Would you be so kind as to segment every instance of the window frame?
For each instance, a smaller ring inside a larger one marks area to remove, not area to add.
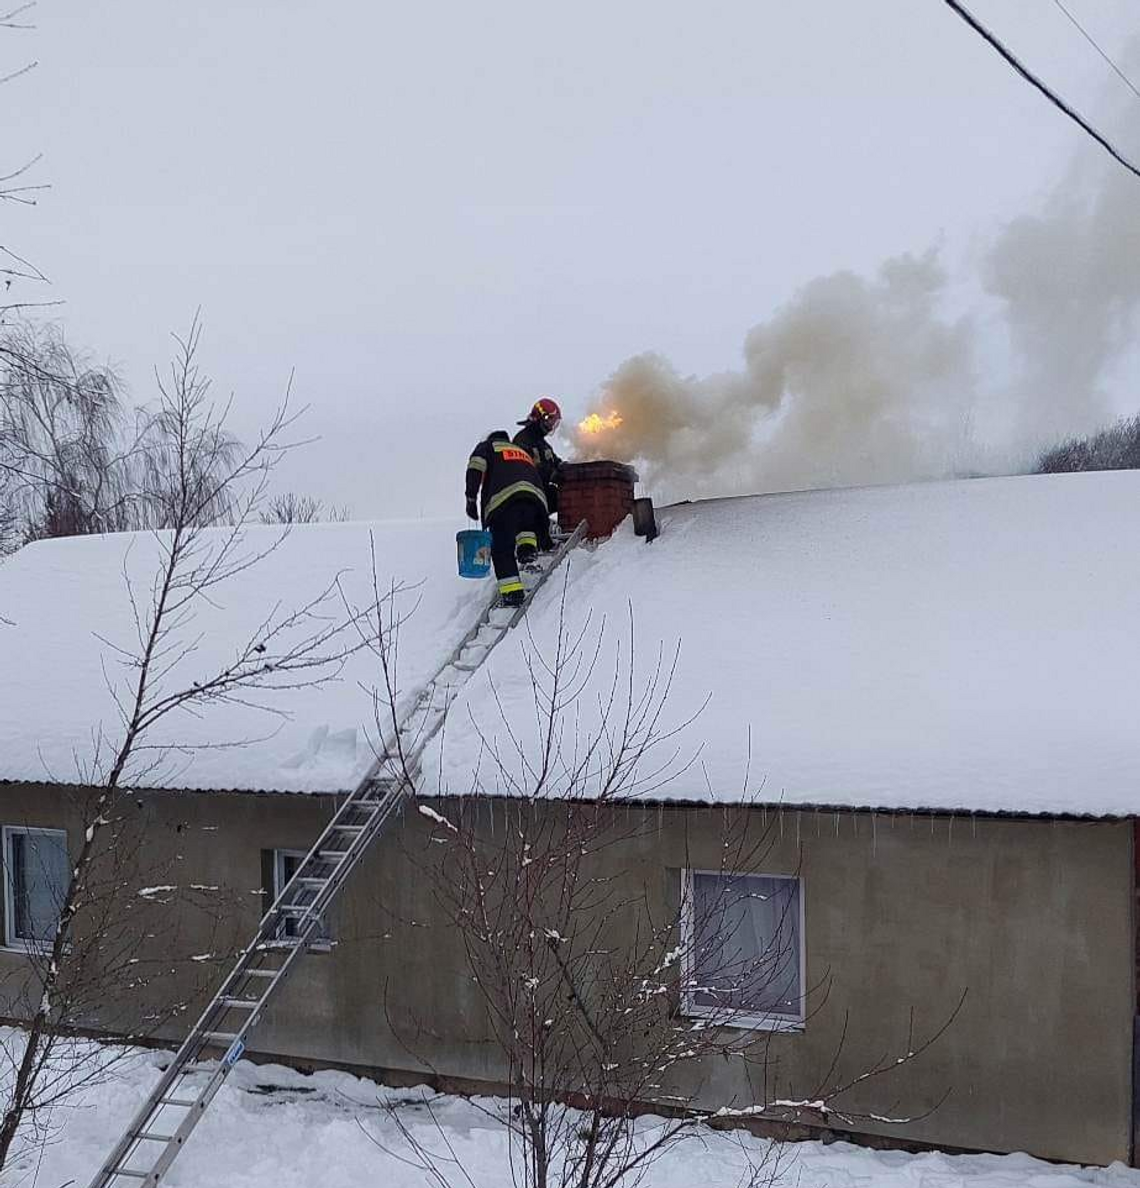
[[[798,916],[799,1010],[796,1016],[771,1012],[763,1014],[736,1013],[725,1026],[762,1031],[797,1033],[804,1031],[806,1026],[806,985],[805,880],[801,874],[788,875],[758,871],[736,871],[685,867],[680,870],[681,898],[679,918],[680,925],[681,965],[680,1011],[683,1016],[698,1019],[714,1019],[724,1016],[724,1008],[711,1007],[694,1001],[694,992],[685,988],[695,981],[696,937],[694,876],[711,876],[719,878],[760,878],[793,882],[798,885]]]
[[[62,839],[65,853],[70,864],[70,855],[67,830],[51,827],[4,825],[0,828],[0,862],[3,868],[3,909],[4,913],[3,930],[3,949],[7,951],[28,954],[42,955],[50,950],[50,942],[22,938],[15,935],[16,908],[14,879],[15,869],[12,840],[16,836],[54,836]]]
[[[309,851],[274,847],[270,849],[271,856],[272,879],[269,889],[269,904],[276,902],[289,880],[285,876],[284,863],[292,858],[300,865],[308,855]],[[327,915],[323,914],[319,917],[320,933],[308,944],[308,951],[312,953],[323,953],[330,952],[334,944],[329,927]],[[276,940],[288,940],[286,931],[292,921],[287,918],[280,920]]]

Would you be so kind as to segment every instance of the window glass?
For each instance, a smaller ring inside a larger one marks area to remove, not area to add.
[[[753,1015],[802,1017],[800,909],[800,883],[798,879],[748,875],[705,874],[694,871],[690,880],[692,945],[691,982],[687,993],[691,1006],[713,1010],[728,1010]]]
[[[306,856],[305,851],[275,850],[274,855],[274,872],[273,899],[277,898],[302,864]],[[285,917],[279,926],[278,933],[279,937],[295,937],[298,933],[299,921],[294,917]],[[328,941],[328,931],[323,919],[314,939],[318,942]],[[310,903],[312,892],[301,892],[301,902]]]
[[[8,892],[7,944],[49,944],[53,939],[70,874],[65,832],[59,831],[25,830],[12,828],[5,831]]]

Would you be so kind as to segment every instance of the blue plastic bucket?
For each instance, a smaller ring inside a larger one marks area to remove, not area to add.
[[[486,577],[491,569],[491,532],[484,530],[466,529],[456,533],[459,576],[467,578],[480,579]]]

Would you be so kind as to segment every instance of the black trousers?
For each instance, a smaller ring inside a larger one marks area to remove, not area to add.
[[[524,588],[519,576],[517,553],[519,549],[547,549],[551,547],[548,513],[538,500],[527,495],[510,498],[487,518],[486,526],[492,535],[492,559],[500,594],[507,594]]]

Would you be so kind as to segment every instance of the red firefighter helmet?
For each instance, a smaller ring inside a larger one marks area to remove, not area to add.
[[[535,402],[527,418],[527,422],[537,423],[544,433],[548,434],[556,430],[562,419],[561,409],[556,401],[548,397],[542,397]]]

